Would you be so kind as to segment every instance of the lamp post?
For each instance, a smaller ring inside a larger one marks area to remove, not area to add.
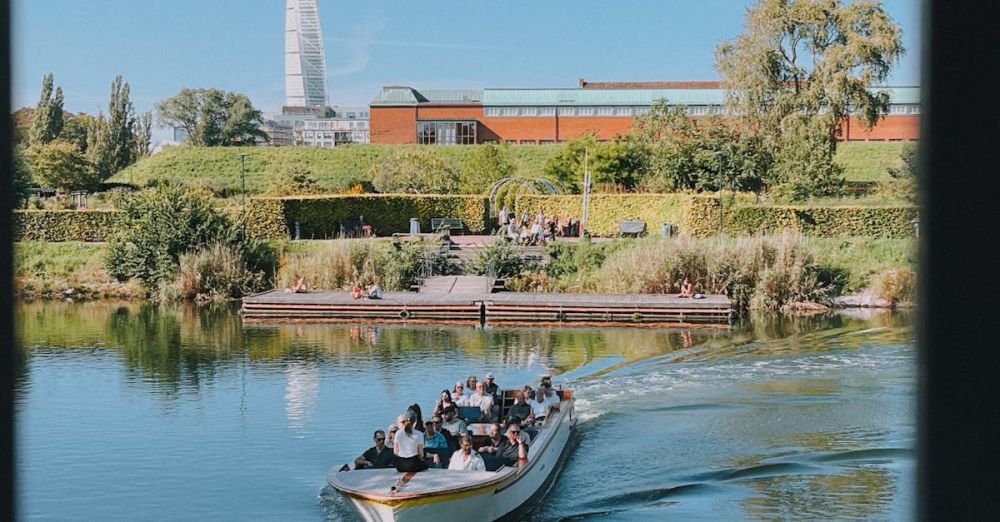
[[[722,191],[724,183],[724,176],[723,159],[725,154],[723,150],[719,150],[714,153],[719,159],[719,231],[718,233],[720,237],[723,233],[723,227],[724,217],[723,206]]]
[[[237,154],[241,161],[241,187],[242,209],[242,218],[243,240],[246,241],[246,222],[247,221],[246,206],[245,171],[245,158],[249,155],[246,153],[241,153]]]

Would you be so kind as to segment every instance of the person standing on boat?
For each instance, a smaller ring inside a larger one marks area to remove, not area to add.
[[[512,424],[507,431],[507,437],[503,439],[498,454],[504,461],[506,465],[511,466],[527,460],[528,445],[523,438],[520,427],[516,424]]]
[[[447,429],[454,437],[458,437],[469,432],[465,421],[457,417],[457,407],[451,406],[443,410],[443,421],[440,429]]]
[[[472,449],[473,445],[472,437],[465,433],[460,440],[460,449],[452,455],[448,468],[450,470],[486,471],[486,466],[481,456]]]
[[[381,429],[374,432],[375,447],[370,448],[355,460],[355,469],[388,468],[392,468],[395,464],[393,450],[386,445],[386,434]]]
[[[425,460],[423,434],[413,429],[416,421],[416,415],[412,410],[408,410],[404,417],[404,428],[396,433],[393,450],[395,457],[395,468],[401,472],[418,472],[428,469]]]

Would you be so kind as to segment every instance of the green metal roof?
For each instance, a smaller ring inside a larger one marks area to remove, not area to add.
[[[370,105],[402,105],[433,104],[468,104],[481,105],[483,98],[483,90],[475,90],[435,89],[418,90],[405,86],[388,86],[383,88],[377,97],[372,101]]]

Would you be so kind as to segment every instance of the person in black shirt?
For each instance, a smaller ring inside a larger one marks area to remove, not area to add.
[[[374,434],[375,447],[370,448],[355,460],[355,469],[387,468],[391,468],[395,466],[395,461],[392,449],[386,445],[386,434],[381,430],[377,430]]]
[[[503,423],[503,426],[507,426],[515,416],[518,420],[523,420],[531,416],[532,411],[531,406],[527,404],[524,393],[523,391],[517,391],[515,395],[515,403],[509,408]]]
[[[503,460],[506,465],[511,466],[527,460],[528,445],[522,435],[520,427],[516,424],[510,426],[507,431],[507,436],[502,440],[497,454]]]

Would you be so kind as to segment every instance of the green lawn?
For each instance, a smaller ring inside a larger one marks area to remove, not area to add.
[[[898,159],[904,143],[900,142],[843,142],[838,144],[835,161],[845,168],[845,176],[848,181],[880,181],[888,179],[888,169]]]

